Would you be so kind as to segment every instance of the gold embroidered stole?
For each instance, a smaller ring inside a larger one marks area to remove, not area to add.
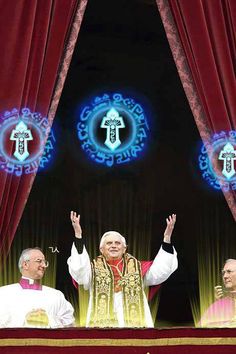
[[[92,297],[92,303],[91,314],[89,324],[90,327],[117,327],[118,323],[116,315],[114,311],[114,276],[111,268],[103,256],[98,256],[97,259],[93,260],[92,267],[93,280]],[[123,267],[122,276],[118,283],[122,287],[123,305],[125,327],[146,327],[145,323],[142,274],[140,262],[132,256],[126,253],[123,258]]]

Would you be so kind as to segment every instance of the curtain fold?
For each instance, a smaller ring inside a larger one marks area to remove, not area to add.
[[[0,11],[1,15],[0,30],[1,45],[0,70],[1,89],[0,94],[0,112],[9,111],[15,108],[19,110],[27,106],[33,112],[38,112],[47,117],[50,113],[49,122],[51,126],[55,114],[79,31],[86,6],[88,0],[20,0],[15,2],[0,0]],[[35,177],[35,173],[26,175],[17,176],[0,170],[0,253],[2,259],[6,255],[11,245],[14,235],[22,214]]]
[[[236,4],[234,0],[156,0],[173,56],[188,100],[196,123],[203,141],[207,142],[211,141],[211,136],[222,131],[227,131],[236,130],[236,82],[235,78],[236,52],[236,38],[235,34],[236,18]],[[223,191],[227,202],[236,221],[236,192],[232,190],[228,191]],[[214,168],[218,168],[216,162]]]

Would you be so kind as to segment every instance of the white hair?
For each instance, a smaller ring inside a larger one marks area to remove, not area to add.
[[[23,250],[20,256],[18,263],[18,267],[20,272],[22,273],[22,266],[23,262],[31,260],[30,259],[30,252],[33,250],[38,250],[42,252],[42,251],[39,247],[36,247],[32,248],[28,248]]]
[[[106,232],[105,232],[101,238],[100,243],[100,244],[99,248],[103,247],[105,240],[106,237],[111,235],[118,236],[119,236],[122,243],[123,243],[124,247],[126,247],[126,241],[125,237],[122,236],[119,232],[115,231],[108,231]]]
[[[227,259],[224,264],[234,261],[236,262],[236,259]]]

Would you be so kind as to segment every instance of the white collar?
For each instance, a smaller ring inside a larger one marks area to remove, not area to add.
[[[35,280],[24,276],[22,276],[22,279],[27,279],[28,280],[30,285],[33,285],[35,282]]]

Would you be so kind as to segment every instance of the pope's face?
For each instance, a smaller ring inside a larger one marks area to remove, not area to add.
[[[121,259],[126,250],[126,248],[123,243],[119,235],[118,235],[111,234],[106,237],[103,243],[103,245],[100,249],[100,250],[104,257],[108,260],[114,260]]]
[[[45,260],[44,254],[39,250],[34,249],[36,250],[32,250],[29,252],[30,258],[29,260],[23,262],[22,267],[22,275],[29,278],[36,280],[37,280],[41,279],[44,275],[46,269]]]
[[[226,263],[222,271],[224,285],[226,289],[232,291],[236,291],[236,260],[233,260]]]

